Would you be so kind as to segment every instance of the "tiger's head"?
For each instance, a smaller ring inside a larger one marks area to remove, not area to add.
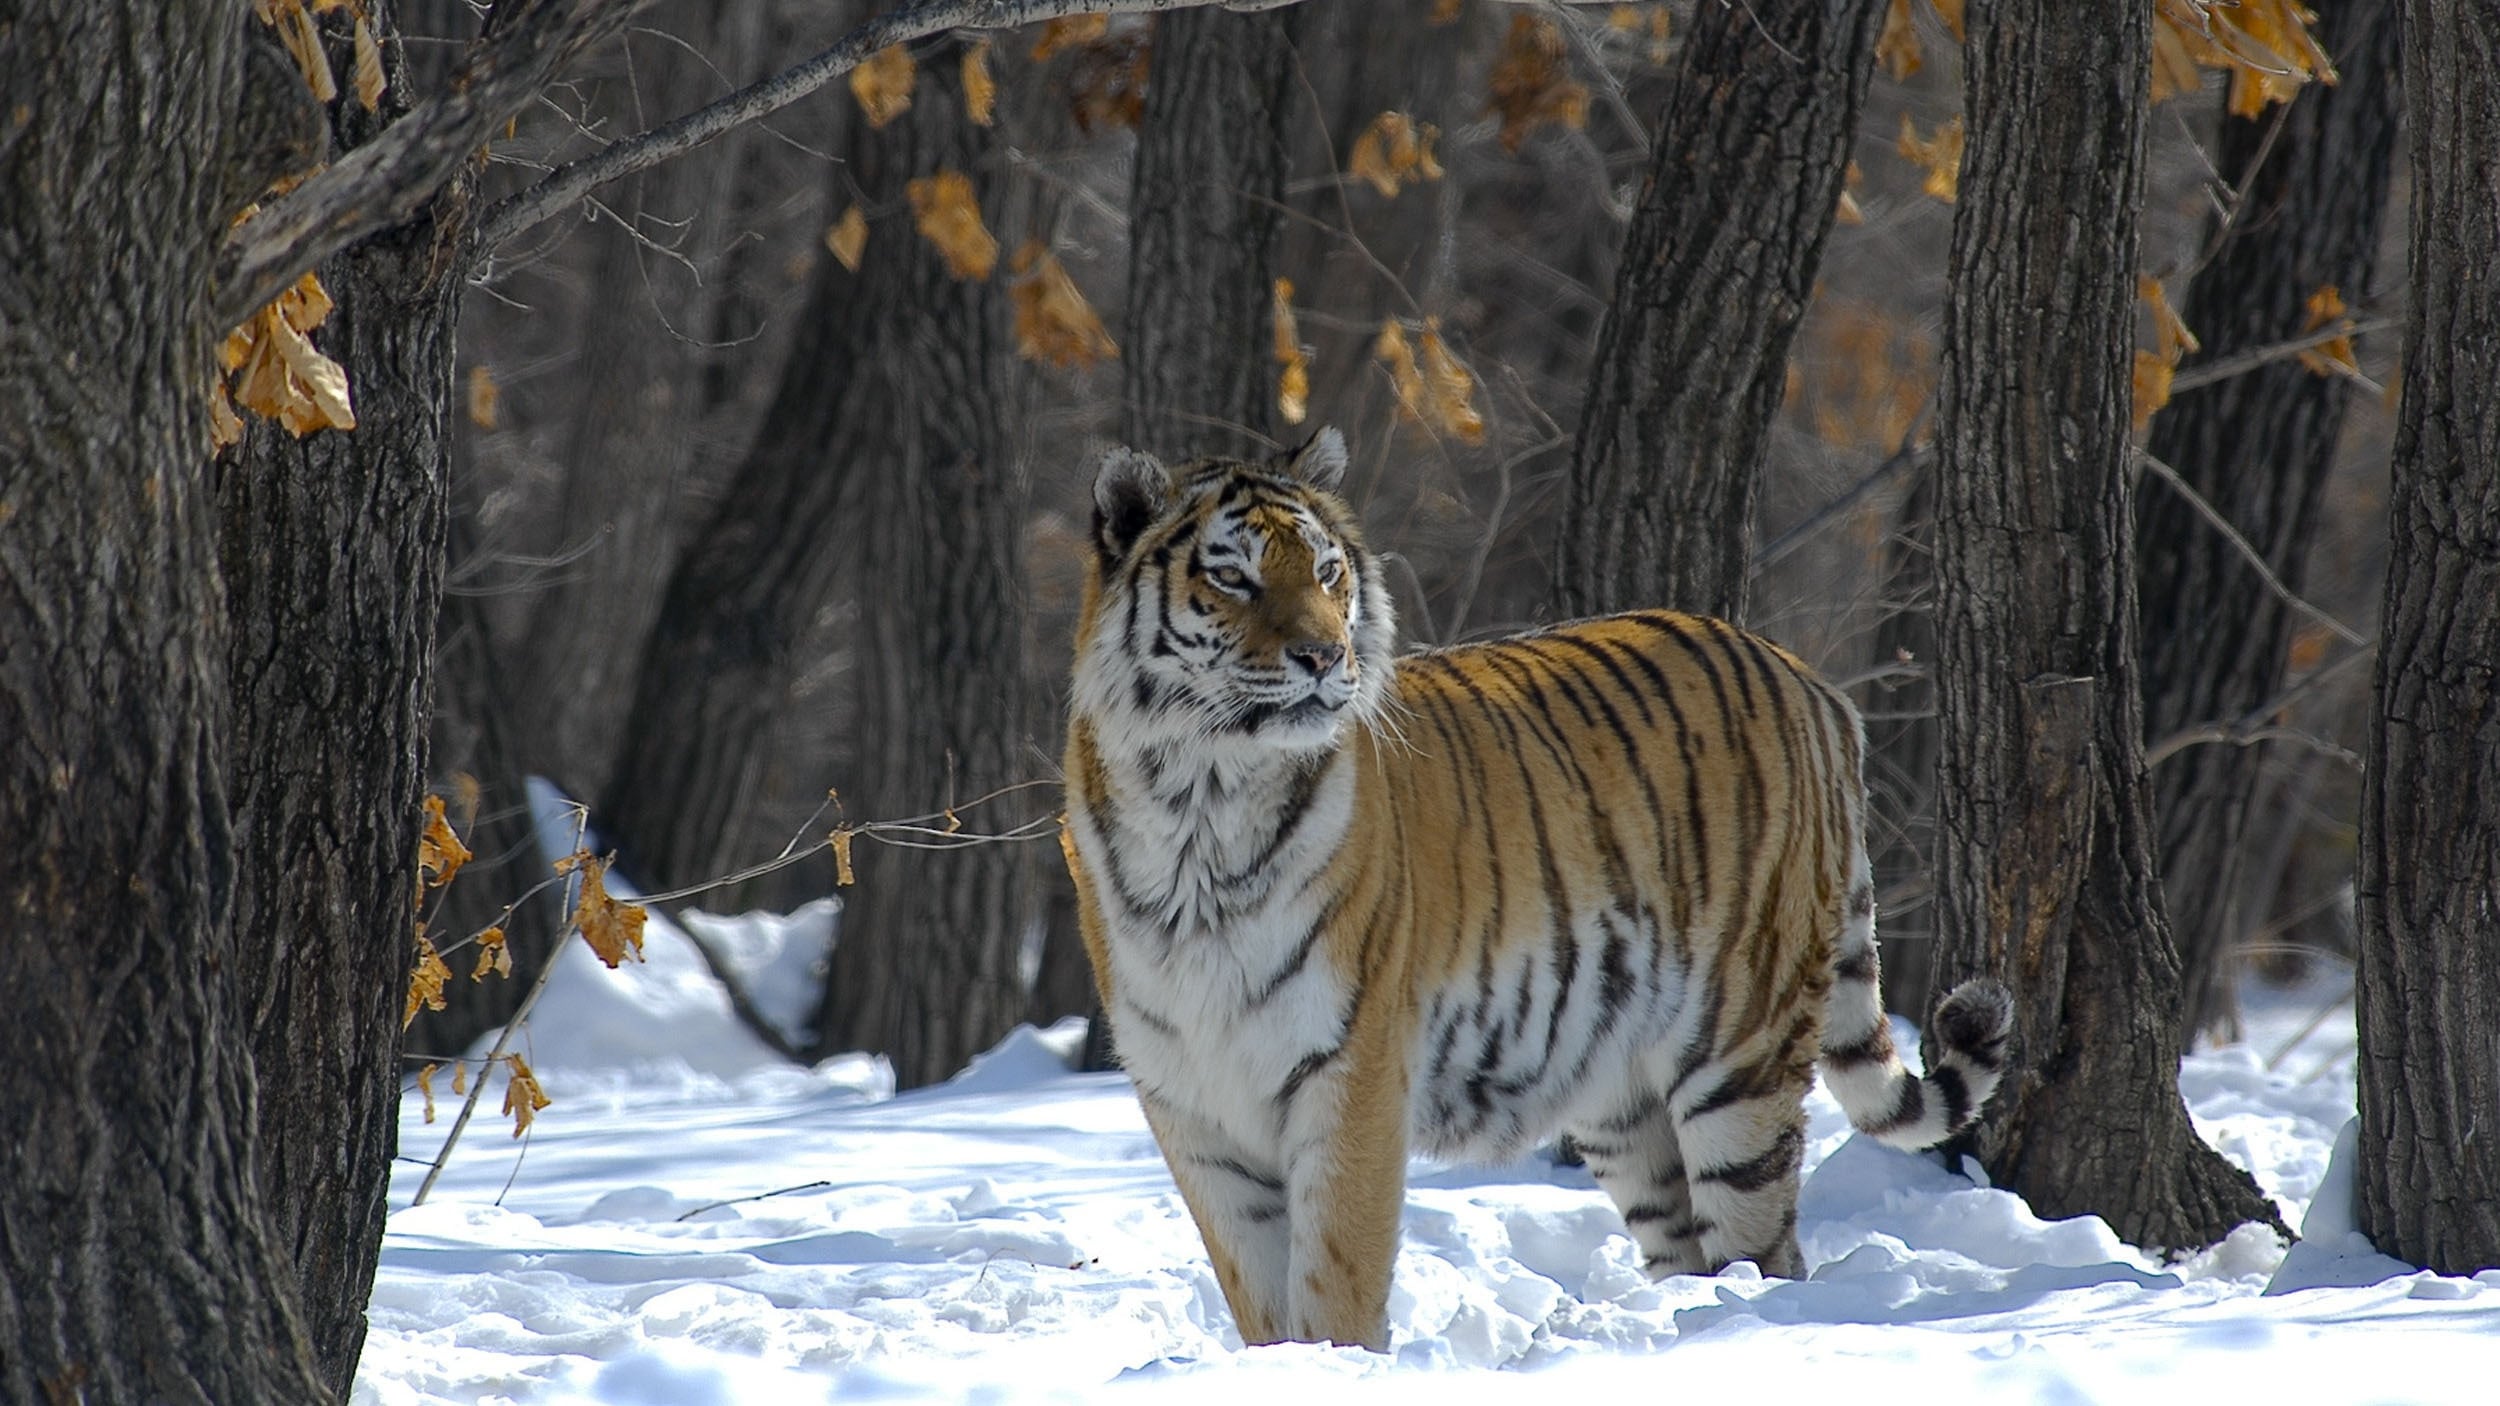
[[[1344,439],[1335,429],[1323,429],[1305,445],[1266,462],[1202,459],[1170,468],[1133,448],[1109,450],[1096,473],[1093,555],[1078,632],[1074,692],[1077,709],[1138,743],[1307,750],[1334,746],[1350,724],[1371,717],[1386,698],[1394,637],[1393,611],[1381,566],[1364,546],[1350,506],[1334,492],[1348,462]]]

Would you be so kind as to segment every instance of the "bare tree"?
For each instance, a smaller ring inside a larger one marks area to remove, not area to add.
[[[2129,388],[2150,50],[2150,8],[2115,14],[2042,3],[1970,8],[1965,55],[1966,145],[1952,237],[1937,464],[1939,940],[1935,994],[1978,972],[2007,978],[2020,1004],[2008,1079],[1977,1143],[1991,1174],[2048,1217],[2096,1212],[2133,1243],[2169,1249],[2209,1244],[2246,1219],[2280,1223],[2251,1178],[2198,1139],[2178,1092],[2178,968],[2153,864],[2133,630]]]
[[[2360,832],[2359,1115],[2365,1148],[2357,1182],[2361,1228],[2383,1252],[2454,1275],[2500,1265],[2500,934],[2493,928],[2500,881],[2500,494],[2500,295],[2490,275],[2500,264],[2500,109],[2500,18],[2489,7],[2446,0],[2408,0],[2403,15],[2413,189],[2410,244],[2413,297],[2391,488],[2391,561],[2382,614]]]
[[[2190,283],[2181,315],[2203,344],[2197,366],[2291,342],[2313,328],[2310,299],[2328,287],[2361,304],[2378,248],[2400,119],[2399,29],[2387,0],[2322,3],[2318,40],[2337,56],[2341,82],[2307,88],[2285,109],[2223,119],[2217,164],[2231,185],[2227,203],[2206,233],[2213,257]],[[2297,618],[2255,564],[2178,492],[2155,480],[2140,490],[2137,517],[2147,739],[2158,740],[2204,724],[2233,724],[2280,692]],[[2301,590],[2352,386],[2285,358],[2181,392],[2154,420],[2148,450],[2235,528],[2285,590]],[[2242,912],[2248,812],[2267,748],[2254,742],[2184,748],[2153,771],[2160,866],[2185,968],[2184,1032],[2237,1033],[2232,960],[2238,937],[2258,915]]]
[[[1557,550],[1555,606],[1567,616],[1661,604],[1741,619],[1749,586],[1752,529],[1770,423],[1784,390],[1788,355],[1842,191],[1848,148],[1871,71],[1882,0],[1816,0],[1783,6],[1698,6],[1654,140],[1653,164],[1625,246],[1599,343],[1566,488]]]

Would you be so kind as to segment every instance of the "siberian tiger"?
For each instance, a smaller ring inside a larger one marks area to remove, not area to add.
[[[1935,1012],[1943,1056],[1923,1080],[1903,1068],[1879,1003],[1857,714],[1845,697],[1779,648],[1718,621],[1655,611],[1588,620],[1487,643],[1396,657],[1384,574],[1335,488],[1347,451],[1333,429],[1270,464],[1205,460],[1169,469],[1139,451],[1112,450],[1097,473],[1095,542],[1077,634],[1066,758],[1069,855],[1088,949],[1119,1050],[1246,1342],[1331,1341],[1382,1350],[1410,1148],[1450,1158],[1502,1159],[1558,1132],[1574,1139],[1654,1273],[1708,1272],[1744,1258],[1779,1276],[1803,1272],[1795,1230],[1805,1091],[1815,1062],[1857,1128],[1904,1149],[1931,1146],[1965,1126],[1997,1085],[2012,1003],[1995,982],[1962,985]]]

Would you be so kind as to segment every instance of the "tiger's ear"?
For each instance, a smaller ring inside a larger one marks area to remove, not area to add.
[[[1341,483],[1350,458],[1344,436],[1333,425],[1322,428],[1300,448],[1283,457],[1277,467],[1285,474],[1313,488],[1333,492]]]
[[[1170,495],[1170,475],[1162,463],[1145,452],[1119,445],[1106,450],[1098,464],[1094,487],[1096,547],[1107,557],[1115,559],[1124,556],[1165,507]]]

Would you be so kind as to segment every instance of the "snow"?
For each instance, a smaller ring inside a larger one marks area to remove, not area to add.
[[[1812,1277],[1786,1283],[1750,1271],[1653,1282],[1587,1174],[1535,1158],[1496,1168],[1415,1164],[1392,1306],[1393,1350],[1240,1346],[1202,1250],[1121,1076],[1068,1073],[1082,1025],[1017,1031],[946,1085],[896,1097],[884,1065],[858,1055],[796,1070],[739,1029],[686,937],[655,914],[644,964],[609,973],[576,946],[534,1015],[524,1045],[553,1101],[523,1144],[481,1115],[427,1205],[407,1206],[451,1119],[406,1101],[400,1168],[355,1401],[380,1406],[443,1402],[670,1403],[884,1402],[1404,1403],[1425,1392],[1439,1406],[1619,1389],[1627,1400],[1846,1393],[1853,1401],[2135,1401],[2149,1394],[2272,1402],[2487,1402],[2500,1375],[2500,1272],[2446,1279],[2381,1258],[2352,1230],[2352,1030],[2335,980],[2252,997],[2250,1040],[2188,1058],[2180,1080],[2199,1130],[2252,1173],[2310,1239],[2292,1252],[2253,1226],[2206,1253],[2168,1264],[2123,1243],[2097,1218],[2044,1221],[2010,1193],[1851,1135],[1829,1097],[1815,1094],[1800,1232]],[[690,919],[743,969],[800,977],[831,915]]]

